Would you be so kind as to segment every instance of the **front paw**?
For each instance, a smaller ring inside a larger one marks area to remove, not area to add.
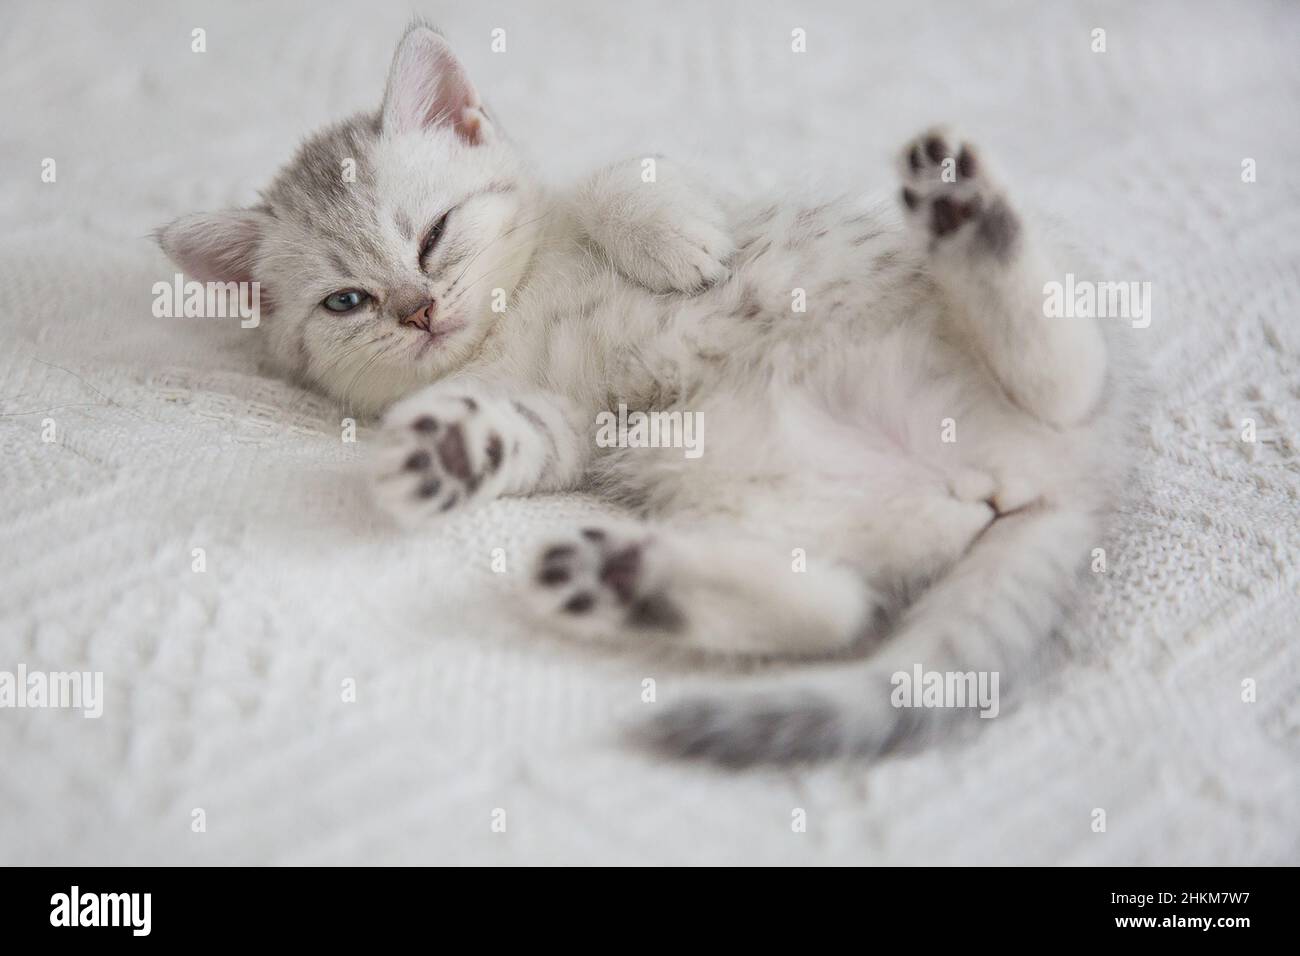
[[[413,523],[500,495],[503,487],[502,475],[511,449],[507,448],[505,422],[496,420],[494,400],[461,389],[433,386],[395,405],[385,418],[374,471],[373,488],[378,505],[404,523]]]
[[[1018,219],[991,177],[984,161],[969,143],[960,142],[941,128],[935,128],[917,137],[905,146],[898,162],[903,185],[901,198],[910,226],[927,239],[931,251],[962,249],[1005,257],[1013,247],[1019,231]]]
[[[729,273],[729,262],[735,251],[734,243],[726,231],[721,211],[701,203],[698,208],[647,227],[640,243],[640,252],[628,256],[624,267],[634,280],[655,292],[695,294],[725,279]]]
[[[657,293],[696,293],[728,276],[729,264],[736,248],[719,198],[694,182],[691,174],[673,161],[657,156],[654,180],[644,181],[642,163],[615,165],[594,175],[580,191],[576,208],[585,232],[619,272],[632,281]]]

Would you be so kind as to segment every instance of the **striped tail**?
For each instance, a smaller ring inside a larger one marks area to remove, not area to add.
[[[869,658],[851,663],[826,664],[758,682],[741,695],[700,698],[675,704],[635,734],[662,754],[713,761],[731,767],[819,760],[841,757],[875,758],[915,748],[979,721],[980,706],[902,706],[917,702],[907,681],[918,671],[948,675],[971,675],[1001,696],[1013,682],[1028,676],[1068,608],[1079,581],[1082,559],[1096,539],[1097,521],[1086,512],[1038,508],[1000,517],[950,570],[905,612],[893,634]]]

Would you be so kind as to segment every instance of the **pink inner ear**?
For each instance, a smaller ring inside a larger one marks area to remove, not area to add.
[[[467,143],[476,144],[482,141],[483,119],[479,98],[463,67],[443,39],[432,31],[421,29],[407,34],[395,57],[383,108],[385,128],[400,132],[451,126]]]
[[[261,239],[262,215],[252,210],[232,210],[227,212],[194,214],[180,219],[161,230],[159,240],[164,252],[189,276],[200,281],[233,282],[252,282],[256,251]]]

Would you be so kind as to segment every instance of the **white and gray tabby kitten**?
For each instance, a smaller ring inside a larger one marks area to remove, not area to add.
[[[588,487],[630,504],[642,519],[581,529],[542,548],[521,587],[535,619],[570,634],[637,642],[653,637],[723,654],[825,656],[870,648],[734,697],[707,698],[671,707],[644,732],[661,750],[733,764],[887,753],[932,735],[938,712],[893,707],[891,677],[898,671],[998,671],[1003,687],[1028,669],[1061,620],[1126,466],[1118,359],[1095,320],[1044,318],[1043,282],[1064,275],[973,148],[936,129],[907,144],[901,153],[902,203],[726,204],[660,160],[655,183],[642,182],[639,160],[603,171],[569,194],[544,191],[498,128],[442,36],[416,22],[398,46],[381,109],[313,135],[253,208],[185,217],[162,230],[160,242],[176,263],[198,279],[262,282],[270,349],[283,369],[365,411],[387,410],[374,487],[381,504],[404,521],[421,522],[498,497]],[[622,404],[633,410],[692,412],[708,425],[705,451],[596,447],[597,416]],[[791,309],[794,289],[806,292],[806,313]],[[340,176],[346,159],[356,160],[355,182]],[[806,554],[806,572],[793,572],[795,548]]]

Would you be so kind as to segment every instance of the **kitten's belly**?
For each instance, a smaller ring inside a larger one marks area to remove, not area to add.
[[[696,296],[656,296],[624,283],[601,300],[591,318],[601,328],[618,330],[617,345],[607,350],[602,392],[591,396],[598,408],[691,413],[701,454],[689,460],[678,447],[603,450],[611,460],[605,467],[636,500],[686,502],[725,510],[737,488],[770,487],[795,496],[837,488],[845,494],[905,500],[920,493],[947,497],[948,482],[967,470],[1035,473],[1046,486],[1069,484],[1076,455],[1009,399],[945,313],[949,305],[927,271],[925,260],[887,217],[854,222],[855,213],[827,210],[809,216],[804,232],[785,229],[800,213],[789,214],[742,235],[735,266],[727,280]]]
[[[745,387],[750,381],[788,388],[806,385],[817,391],[826,378],[822,371],[849,363],[862,375],[880,360],[878,343],[901,334],[933,342],[936,360],[950,353],[939,341],[942,306],[938,290],[926,273],[922,256],[907,246],[892,206],[866,210],[841,203],[773,212],[762,206],[737,228],[738,248],[729,278],[696,296],[655,296],[640,289],[621,300],[603,303],[598,321],[616,324],[633,334],[622,353],[614,380],[629,385],[634,398],[662,403]]]
[[[741,218],[735,230],[738,247],[729,277],[698,295],[656,295],[608,271],[590,271],[564,286],[562,300],[537,307],[559,317],[546,337],[547,379],[577,388],[583,405],[615,411],[620,404],[632,410],[698,410],[708,404],[719,421],[739,413],[738,395],[751,405],[795,400],[811,404],[830,417],[851,419],[860,430],[888,437],[907,425],[897,421],[901,411],[927,394],[946,392],[954,382],[975,391],[988,383],[979,363],[945,340],[941,293],[927,275],[923,256],[907,244],[892,202],[865,207],[843,203],[783,209],[760,206]],[[549,325],[540,312],[528,318]]]

